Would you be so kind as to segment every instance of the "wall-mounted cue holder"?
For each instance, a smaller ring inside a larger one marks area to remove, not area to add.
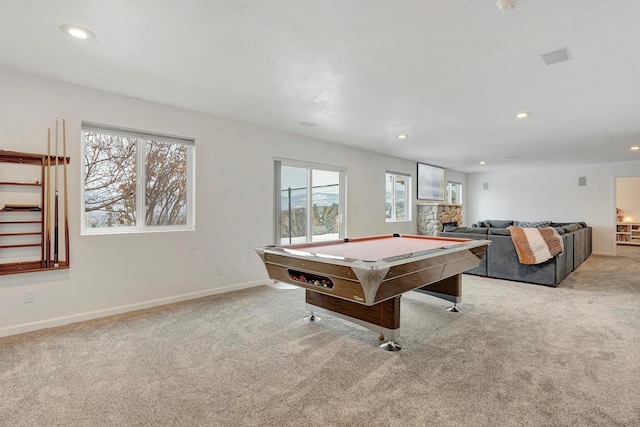
[[[44,271],[69,268],[69,235],[67,185],[67,166],[71,160],[66,155],[66,136],[64,119],[63,128],[62,156],[58,156],[57,126],[56,122],[55,153],[51,154],[51,132],[48,132],[47,154],[40,154],[0,150],[0,163],[12,164],[3,167],[0,176],[0,275]]]

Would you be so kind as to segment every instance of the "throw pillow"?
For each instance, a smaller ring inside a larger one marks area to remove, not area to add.
[[[543,228],[548,227],[551,223],[551,221],[539,221],[533,222],[519,221],[515,221],[515,226],[522,228]]]
[[[560,235],[567,233],[565,232],[567,231],[563,228],[565,227],[553,227],[558,233]]]
[[[506,228],[509,226],[514,225],[514,221],[510,220],[487,220],[492,228]]]
[[[566,230],[564,231],[571,232],[576,231],[580,229],[581,229],[580,225],[576,223],[572,223],[562,227]]]

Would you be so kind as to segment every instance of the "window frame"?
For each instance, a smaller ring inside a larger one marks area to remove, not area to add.
[[[81,196],[80,201],[81,235],[99,235],[187,231],[195,230],[195,139],[191,138],[97,123],[82,120],[81,127],[81,154],[80,158],[81,182],[80,188]],[[136,207],[136,224],[132,226],[120,227],[87,227],[85,219],[85,195],[86,189],[84,185],[86,177],[85,153],[86,147],[85,136],[86,132],[93,132],[132,138],[136,138],[136,153],[134,161],[136,168],[136,189],[135,193]],[[146,184],[145,168],[146,144],[148,140],[172,144],[182,145],[186,147],[186,161],[187,165],[186,178],[187,183],[186,196],[186,223],[181,225],[147,225],[145,220],[146,208],[145,198]]]
[[[387,183],[390,176],[393,177],[392,196],[391,211],[392,215],[391,218],[387,218],[385,213],[385,222],[397,223],[404,222],[411,222],[413,209],[412,189],[413,183],[411,174],[389,171],[385,171],[385,210],[386,208],[386,195]],[[405,192],[406,204],[406,212],[407,214],[405,219],[396,219],[396,208],[397,202],[395,182],[398,176],[404,177],[406,180],[406,188]]]
[[[321,170],[339,173],[339,184],[340,188],[339,207],[339,238],[344,238],[347,234],[347,225],[346,216],[347,208],[346,181],[347,169],[343,167],[290,159],[274,157],[274,219],[273,242],[277,245],[281,244],[280,228],[281,218],[280,204],[281,182],[281,170],[283,166],[288,166],[307,169],[307,183],[312,189],[313,181],[312,176],[313,170]],[[307,221],[306,230],[307,243],[313,242],[313,225],[311,221]],[[312,211],[312,206],[313,202],[312,197],[308,197],[306,209],[309,216]]]
[[[446,186],[446,200],[448,204],[463,204],[462,201],[462,195],[463,187],[462,183],[458,182],[451,181],[447,181]],[[457,188],[458,197],[458,201],[455,203],[452,201],[452,197],[451,186],[456,186]]]

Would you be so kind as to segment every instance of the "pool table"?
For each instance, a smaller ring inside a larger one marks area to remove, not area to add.
[[[461,273],[478,265],[491,241],[483,240],[393,234],[318,242],[271,246],[255,248],[265,265],[270,278],[306,289],[306,309],[312,313],[306,319],[310,321],[318,320],[314,313],[327,313],[353,322],[379,333],[381,340],[388,339],[381,347],[390,351],[398,351],[400,347],[395,340],[400,335],[400,298],[403,293],[415,290],[453,302],[454,306],[449,310],[457,311],[456,305],[461,299]]]

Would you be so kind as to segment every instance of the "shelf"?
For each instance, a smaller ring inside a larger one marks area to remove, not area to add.
[[[0,249],[16,248],[29,247],[38,247],[43,246],[39,243],[35,243],[31,244],[24,244],[4,245],[0,245]]]
[[[4,180],[0,181],[0,190],[3,194],[3,200],[10,199],[15,203],[6,203],[0,207],[0,218],[4,218],[0,223],[2,230],[0,234],[0,249],[31,248],[23,250],[24,255],[17,259],[25,259],[19,262],[0,262],[0,275],[47,271],[69,268],[69,243],[68,230],[65,229],[64,244],[64,260],[60,260],[55,268],[51,259],[50,231],[48,222],[45,232],[45,220],[50,220],[54,209],[57,218],[59,208],[57,202],[52,209],[48,198],[45,205],[45,196],[50,196],[51,189],[50,182],[51,166],[64,165],[69,164],[70,158],[66,156],[30,153],[0,150],[0,163],[10,163],[16,165],[29,165],[38,167],[38,171],[30,172],[27,167],[20,175],[15,175],[11,177],[3,175]],[[64,167],[65,190],[65,215],[67,198],[66,193],[66,166]],[[34,203],[36,192],[40,203]],[[7,172],[17,168],[7,168]],[[30,236],[25,239],[20,236]],[[55,177],[57,183],[57,169]],[[21,199],[28,203],[21,203]]]
[[[633,245],[640,246],[640,223],[618,222],[616,225],[616,243],[620,245]]]
[[[632,245],[640,246],[640,240],[639,242],[627,241],[617,241],[616,243],[619,245]]]
[[[44,221],[47,215],[44,211],[45,201],[45,173],[47,169],[47,155],[0,150],[0,163],[8,163],[16,165],[31,167],[37,167],[37,171],[25,170],[26,175],[13,177],[18,179],[13,180],[5,175],[0,183],[0,191],[7,194],[4,198],[6,202],[4,206],[0,206],[0,223],[2,230],[0,234],[0,247],[3,251],[16,249],[25,251],[25,261],[0,263],[0,275],[32,271],[37,271],[45,267],[45,238]],[[21,204],[19,199],[11,200],[17,191],[22,194],[32,194]],[[36,190],[38,200],[33,199]]]
[[[55,163],[56,157],[55,155],[51,155],[31,153],[18,152],[5,150],[0,150],[0,162],[24,164],[40,165],[46,162],[48,156],[50,162]],[[65,157],[61,156],[57,156],[58,164],[65,163]],[[66,163],[70,164],[70,157],[66,156]]]
[[[42,222],[38,220],[39,221],[0,221],[0,224],[39,224]]]
[[[34,183],[24,182],[8,182],[2,181],[1,183],[0,181],[0,185],[15,186],[33,186],[40,187],[43,185],[42,184],[38,182]]]
[[[46,155],[31,153],[26,153],[3,150],[0,150],[0,162],[37,165],[43,165],[43,159],[47,157]]]
[[[52,266],[48,268],[44,267],[43,261],[28,261],[26,262],[20,262],[0,264],[0,275],[4,275],[24,273],[34,272],[51,271],[69,269],[64,260],[59,262],[59,267],[54,267]]]

